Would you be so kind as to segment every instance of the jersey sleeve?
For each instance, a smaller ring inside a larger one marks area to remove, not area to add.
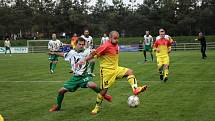
[[[107,48],[107,43],[104,44],[100,46],[96,49],[96,54],[99,56],[105,54],[105,52]]]
[[[156,40],[154,44],[154,48],[157,48],[158,46],[158,40]]]
[[[49,41],[48,45],[48,49],[51,49],[52,47],[51,41]]]
[[[69,51],[68,53],[64,53],[64,60],[67,61],[71,61],[73,54],[74,54],[73,51]]]

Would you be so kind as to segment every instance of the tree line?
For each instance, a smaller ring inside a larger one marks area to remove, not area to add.
[[[145,31],[148,30],[153,34],[157,34],[159,28],[165,28],[169,34],[173,36],[188,35],[196,35],[200,31],[201,31],[208,35],[215,34],[215,13],[215,0],[145,0],[136,6],[128,6],[121,0],[113,0],[113,5],[109,5],[103,0],[97,0],[95,5],[91,6],[87,3],[91,2],[87,0],[0,0],[0,36],[2,37],[13,34],[22,33],[26,36],[34,36],[37,32],[42,33],[44,37],[48,37],[52,32],[58,33],[65,32],[70,34],[75,33],[81,34],[85,28],[89,29],[92,35],[99,36],[106,32],[113,30],[119,31],[122,35],[129,36],[140,36],[144,35]]]

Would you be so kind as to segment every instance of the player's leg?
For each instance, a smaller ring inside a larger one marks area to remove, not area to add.
[[[58,60],[58,56],[57,55],[53,55],[53,59],[51,67],[51,72],[53,73],[55,71],[57,64]]]
[[[61,106],[64,96],[65,93],[69,91],[68,90],[64,88],[60,88],[62,89],[59,89],[57,98],[56,99],[56,105],[53,105],[51,109],[49,109],[49,112],[59,111],[61,108]]]
[[[116,78],[120,78],[127,77],[127,80],[128,82],[131,86],[132,90],[135,95],[137,95],[141,92],[145,91],[147,87],[146,85],[142,86],[139,86],[138,88],[137,80],[134,75],[133,72],[133,70],[123,67],[118,67],[115,72],[116,76]]]
[[[203,47],[203,49],[204,57],[208,57],[206,55],[206,43]]]
[[[204,49],[203,45],[201,45],[201,49],[202,59],[204,59]]]
[[[152,50],[150,50],[151,59],[153,62],[154,57],[153,59],[153,55]]]
[[[7,47],[5,47],[5,57],[7,53]]]
[[[143,52],[144,54],[144,61],[147,61],[146,55],[146,51],[145,48]]]
[[[68,81],[64,83],[64,87],[60,89],[59,89],[57,98],[56,99],[56,104],[54,105],[53,106],[49,111],[51,112],[55,111],[59,111],[61,109],[61,105],[64,97],[64,94],[69,91],[70,92],[74,92],[80,87],[79,85],[79,81],[81,77],[78,77],[72,76],[69,81]]]
[[[101,91],[101,90],[97,85],[95,82],[89,81],[86,86],[89,88],[90,88],[96,92],[96,93],[100,93]],[[112,101],[112,96],[111,96],[106,93],[106,94],[103,95],[104,99],[110,102]]]
[[[116,78],[114,72],[116,72],[108,69],[102,69],[104,68],[100,69],[100,80],[101,78],[100,86],[101,90],[100,93],[97,94],[96,102],[96,106],[95,107],[91,112],[91,114],[95,115],[96,114],[100,111],[101,105],[105,96],[106,95],[107,95],[108,88],[114,83],[115,79]]]
[[[11,57],[11,50],[9,46],[9,51]]]
[[[161,82],[163,79],[164,74],[163,67],[163,61],[162,63],[163,59],[164,58],[157,57],[157,65],[160,78]]]
[[[164,81],[165,83],[168,79],[169,67],[169,56],[168,56],[164,58]]]

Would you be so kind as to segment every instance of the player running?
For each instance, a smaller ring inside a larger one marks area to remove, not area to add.
[[[97,114],[100,110],[102,102],[108,90],[112,85],[115,81],[115,79],[126,77],[132,88],[133,94],[137,95],[142,92],[146,90],[147,86],[146,85],[139,87],[138,87],[136,78],[135,77],[132,70],[128,68],[122,67],[121,68],[118,64],[119,58],[119,48],[118,44],[119,34],[117,31],[112,31],[111,33],[110,31],[109,37],[110,39],[102,45],[101,45],[94,51],[82,61],[81,61],[77,64],[81,64],[90,60],[94,58],[94,56],[97,56],[99,58],[100,64],[100,77],[101,81],[100,84],[101,92],[97,95],[96,104],[95,108],[92,110],[91,114]]]
[[[61,109],[61,105],[64,97],[64,94],[69,91],[70,92],[74,92],[79,88],[90,88],[96,92],[97,93],[99,93],[101,90],[95,83],[91,81],[93,77],[92,76],[89,72],[89,63],[87,62],[82,65],[78,66],[75,66],[76,63],[84,58],[90,54],[90,53],[89,49],[84,49],[85,44],[85,40],[82,38],[78,38],[77,42],[76,46],[77,45],[75,49],[70,51],[69,53],[65,54],[61,52],[62,53],[55,52],[51,52],[51,54],[52,54],[66,58],[65,59],[65,61],[69,61],[71,65],[73,73],[73,76],[71,76],[70,80],[64,83],[64,85],[58,92],[57,100],[57,104],[53,105],[53,106],[49,111],[51,112],[58,111]],[[112,97],[106,94],[104,97],[107,101],[111,101],[112,99]]]
[[[52,34],[52,40],[50,40],[48,44],[48,48],[50,51],[51,52],[59,52],[60,51],[60,47],[63,46],[63,43],[59,40],[56,38],[56,34]],[[48,59],[50,60],[50,72],[51,74],[54,73],[56,66],[56,65],[58,61],[58,57],[59,56],[55,55],[50,54]]]
[[[165,36],[165,31],[164,29],[160,29],[159,32],[159,37],[156,38],[159,38],[155,41],[154,46],[155,51],[156,49],[157,64],[160,76],[160,80],[163,80],[165,83],[168,79],[169,65],[169,54],[171,51],[171,42],[167,36],[166,34]]]
[[[144,41],[143,42],[144,48],[143,52],[144,52],[145,63],[147,61],[146,54],[147,51],[150,52],[152,62],[153,60],[153,56],[152,52],[153,44],[153,38],[149,33],[149,31],[146,31],[146,35],[144,35]]]

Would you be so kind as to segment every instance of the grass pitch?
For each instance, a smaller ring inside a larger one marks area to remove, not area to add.
[[[65,96],[61,111],[52,113],[48,112],[48,110],[55,101],[58,89],[63,86],[63,81],[70,79],[69,68],[69,64],[60,59],[55,74],[49,74],[49,63],[46,54],[15,54],[11,56],[0,55],[0,66],[1,70],[0,75],[0,114],[2,114],[6,121],[74,121],[96,121],[94,120],[103,121],[213,121],[215,118],[215,72],[215,51],[211,50],[207,52],[208,57],[205,61],[201,59],[199,51],[175,51],[171,53],[169,81],[166,83],[162,83],[159,79],[155,62],[148,61],[147,63],[143,63],[143,54],[140,52],[125,53],[120,53],[120,65],[133,69],[140,84],[147,84],[149,87],[146,93],[139,95],[140,101],[140,105],[136,108],[128,108],[127,101],[128,96],[132,94],[130,86],[125,79],[118,80],[110,89],[109,92],[113,97],[113,102],[111,103],[104,101],[102,110],[98,115],[94,116],[89,114],[95,104],[96,95],[91,89],[80,89],[74,93],[67,93]],[[98,85],[99,83],[98,62],[95,71],[96,76],[94,80]]]

